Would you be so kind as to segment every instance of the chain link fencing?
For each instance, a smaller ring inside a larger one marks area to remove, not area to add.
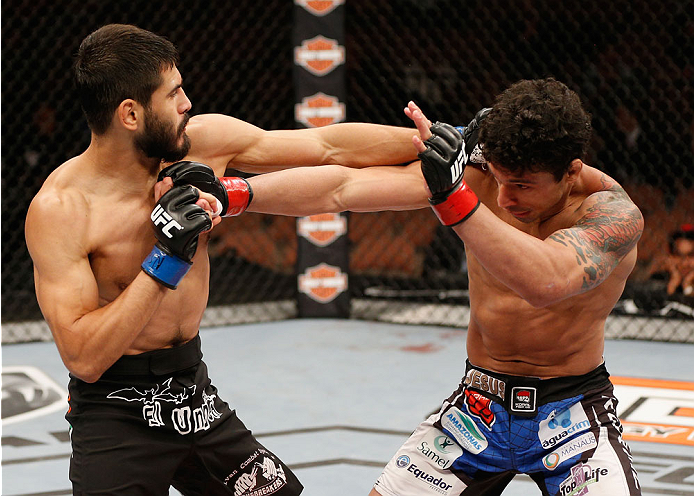
[[[594,137],[588,162],[619,180],[645,214],[646,230],[640,242],[638,264],[608,324],[608,336],[673,341],[694,342],[694,302],[683,287],[668,291],[669,273],[673,261],[692,265],[692,255],[674,260],[671,251],[694,233],[694,118],[692,107],[694,4],[691,0],[630,0],[567,2],[552,0],[503,1],[499,0],[346,0],[346,36],[347,120],[411,126],[401,110],[409,100],[415,100],[430,118],[464,126],[480,107],[489,106],[497,94],[518,79],[554,76],[578,92],[593,116]],[[186,92],[194,103],[192,113],[224,112],[266,129],[294,128],[292,5],[288,0],[159,2],[7,0],[2,3],[2,343],[50,339],[34,294],[32,265],[23,239],[24,219],[30,201],[53,168],[87,148],[90,135],[72,87],[70,66],[80,41],[95,28],[110,22],[131,23],[169,37],[179,48]],[[351,317],[399,322],[465,326],[468,320],[466,263],[462,242],[429,211],[349,214]],[[296,219],[246,213],[216,227],[210,249],[212,264],[209,307],[203,326],[280,319],[296,316]]]

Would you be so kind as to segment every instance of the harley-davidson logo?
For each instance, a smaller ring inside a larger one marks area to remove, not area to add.
[[[322,247],[329,245],[341,236],[347,232],[347,222],[346,218],[338,213],[328,213],[299,218],[297,222],[297,233],[302,236],[315,245]]]
[[[346,290],[348,286],[347,281],[347,275],[342,273],[339,267],[329,265],[324,263],[321,263],[315,266],[307,268],[304,273],[298,276],[298,283],[299,291],[316,301],[322,303],[327,303],[335,299],[338,295]]]
[[[344,4],[345,0],[295,0],[295,4],[303,7],[312,14],[318,16],[324,16],[331,12],[340,5]]]
[[[294,50],[295,63],[303,67],[316,76],[323,76],[333,71],[336,67],[345,62],[345,48],[339,45],[336,40],[327,38],[321,35],[319,35],[311,39],[303,41],[300,47],[295,47]]]
[[[301,104],[295,104],[295,120],[302,123],[308,127],[319,127],[344,121],[346,114],[346,109],[345,104],[339,102],[338,98],[319,92],[313,95],[303,98]]]

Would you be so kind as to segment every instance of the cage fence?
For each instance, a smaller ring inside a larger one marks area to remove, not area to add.
[[[554,76],[578,92],[593,118],[594,136],[587,162],[616,178],[642,210],[647,226],[639,244],[638,263],[607,325],[607,337],[694,342],[694,296],[681,287],[670,291],[667,268],[679,240],[694,234],[694,113],[692,109],[694,2],[687,0],[632,0],[564,2],[553,0],[508,1],[500,0],[347,0],[345,4],[347,120],[409,126],[401,108],[412,99],[433,119],[464,126],[479,108],[491,105],[496,94],[519,79]],[[29,203],[52,170],[87,147],[90,136],[72,88],[70,66],[80,40],[95,28],[110,22],[131,23],[169,37],[179,48],[186,91],[193,102],[193,113],[224,112],[266,129],[294,128],[292,77],[292,3],[285,0],[250,1],[132,2],[9,0],[2,3],[2,343],[51,339],[34,294],[32,264],[24,242],[24,220]],[[442,227],[429,209],[409,212],[350,213],[349,219],[351,317],[405,323],[466,326],[469,316],[464,246],[451,230]],[[202,326],[277,320],[296,316],[296,219],[247,213],[219,225],[209,248],[212,266],[210,300]]]

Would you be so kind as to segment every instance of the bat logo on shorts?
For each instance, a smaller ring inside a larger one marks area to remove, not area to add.
[[[143,393],[134,387],[126,388],[115,391],[109,394],[106,398],[113,399],[121,399],[129,402],[140,401],[146,404],[152,404],[156,401],[172,402],[176,404],[179,404],[188,399],[195,394],[196,386],[194,385],[184,387],[182,392],[178,394],[169,393],[172,378],[170,378],[162,384],[157,384],[154,388],[146,390]]]

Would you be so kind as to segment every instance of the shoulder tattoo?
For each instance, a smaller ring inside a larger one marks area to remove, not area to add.
[[[571,228],[563,229],[552,234],[549,238],[566,246],[572,246],[576,252],[576,262],[584,269],[583,289],[589,290],[603,282],[624,256],[632,250],[640,238],[643,228],[643,218],[640,211],[621,187],[612,181],[603,180],[606,188],[590,197],[587,201],[591,202],[584,216]]]

